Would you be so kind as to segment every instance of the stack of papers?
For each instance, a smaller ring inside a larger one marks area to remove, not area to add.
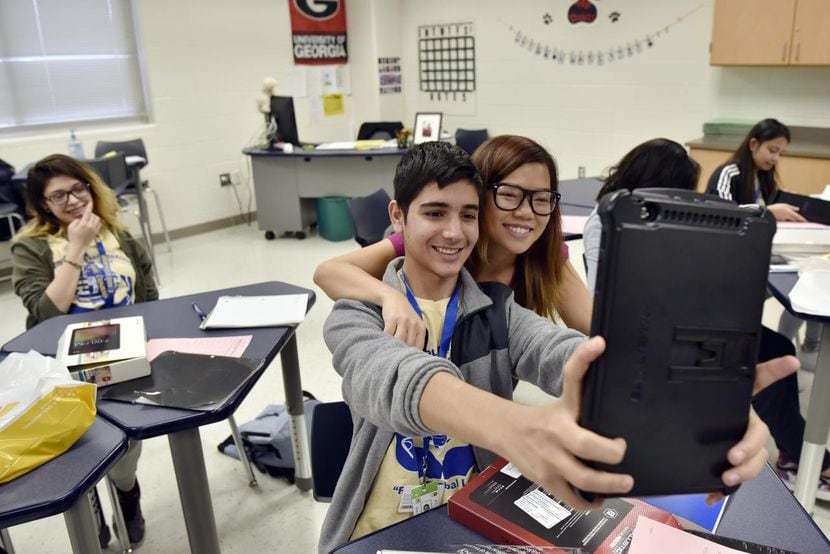
[[[305,316],[308,300],[308,294],[296,294],[292,295],[248,296],[223,296],[218,298],[216,305],[201,324],[199,329],[239,328],[289,326],[293,326],[303,322]]]
[[[337,142],[328,142],[319,144],[314,148],[317,150],[351,150],[355,149],[356,141],[341,141]]]

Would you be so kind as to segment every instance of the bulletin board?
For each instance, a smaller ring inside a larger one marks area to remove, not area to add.
[[[424,111],[431,110],[454,114],[474,114],[476,106],[476,63],[474,26],[472,22],[451,23],[419,26],[418,31],[419,108]]]

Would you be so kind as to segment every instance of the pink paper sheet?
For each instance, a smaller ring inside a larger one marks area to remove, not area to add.
[[[645,517],[640,516],[635,527],[631,544],[628,554],[663,554],[669,552],[673,554],[741,554],[739,551],[717,544],[679,529],[660,523]]]
[[[152,339],[147,342],[147,357],[150,362],[161,353],[168,350],[177,352],[236,357],[241,357],[252,339],[252,335],[244,336],[209,337],[201,338],[178,338]]]

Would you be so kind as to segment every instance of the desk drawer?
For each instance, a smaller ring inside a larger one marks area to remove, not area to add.
[[[297,160],[298,189],[301,197],[306,198],[328,196],[365,196],[382,187],[391,190],[395,167],[398,157],[368,155],[362,157],[302,158]]]

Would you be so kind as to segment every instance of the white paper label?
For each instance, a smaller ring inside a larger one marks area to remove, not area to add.
[[[514,502],[515,505],[537,521],[540,524],[547,529],[551,529],[552,527],[570,516],[572,512],[548,496],[541,490],[537,488]]]

